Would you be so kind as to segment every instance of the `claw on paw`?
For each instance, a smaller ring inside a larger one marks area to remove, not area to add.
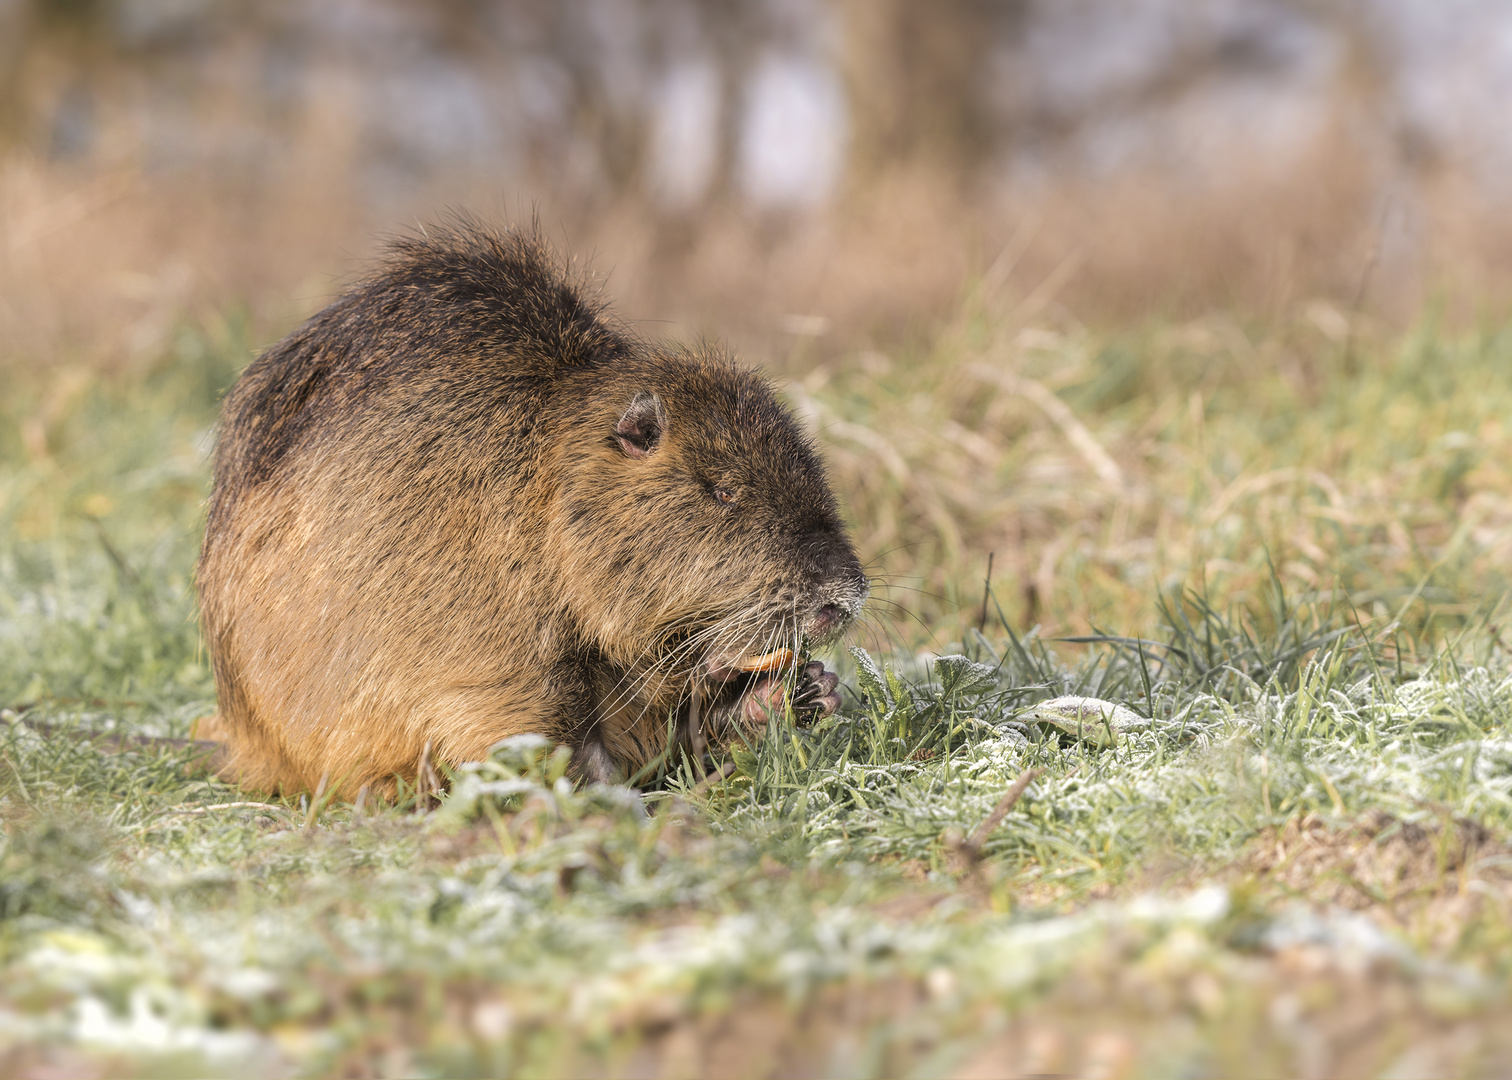
[[[747,692],[743,704],[743,712],[747,721],[755,725],[764,725],[770,716],[780,714],[789,704],[799,722],[807,724],[835,712],[841,705],[837,675],[826,670],[823,664],[816,660],[805,664],[790,698],[779,666],[777,674],[770,674],[756,681]]]

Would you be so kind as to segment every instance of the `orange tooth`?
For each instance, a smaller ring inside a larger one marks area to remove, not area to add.
[[[749,672],[766,672],[783,669],[793,663],[795,653],[789,649],[780,649],[773,652],[758,656],[744,657],[734,666],[739,670]]]

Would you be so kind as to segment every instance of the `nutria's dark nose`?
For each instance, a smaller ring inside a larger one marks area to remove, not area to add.
[[[842,533],[834,529],[812,532],[807,538],[804,551],[814,576],[810,603],[815,604],[805,629],[806,634],[817,642],[832,638],[858,617],[869,594],[869,582],[852,548]]]
[[[869,583],[858,567],[852,575],[843,575],[829,583],[816,598],[823,601],[811,616],[805,631],[814,641],[823,641],[836,635],[860,615],[863,606],[869,594]]]
[[[831,632],[847,619],[846,613],[836,604],[831,603],[822,605],[813,621],[813,630],[815,634],[821,636]]]

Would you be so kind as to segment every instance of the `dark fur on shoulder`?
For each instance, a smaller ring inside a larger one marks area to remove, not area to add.
[[[462,223],[394,243],[383,267],[254,362],[226,398],[198,582],[221,708],[205,732],[228,745],[228,774],[257,789],[304,790],[327,778],[345,791],[412,775],[425,744],[446,764],[478,759],[501,737],[533,731],[574,746],[577,774],[600,780],[633,772],[665,751],[669,726],[694,745],[751,730],[783,698],[778,677],[741,674],[743,657],[832,640],[858,615],[868,591],[816,451],[765,379],[710,351],[665,348],[638,341],[565,277],[538,237]],[[837,705],[834,676],[811,663],[799,708],[826,713]]]

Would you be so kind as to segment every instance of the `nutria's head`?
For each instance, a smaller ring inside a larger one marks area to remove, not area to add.
[[[582,377],[592,385],[586,410],[572,422],[571,448],[563,455],[552,530],[564,562],[571,567],[574,620],[604,654],[627,668],[656,662],[666,674],[702,674],[719,681],[731,678],[743,657],[831,642],[859,615],[870,587],[851,545],[818,454],[765,378],[707,354],[655,353]]]

